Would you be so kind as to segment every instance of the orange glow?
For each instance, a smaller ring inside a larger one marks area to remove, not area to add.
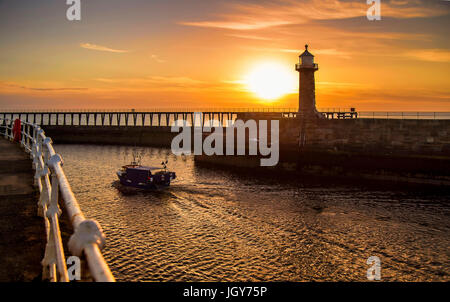
[[[289,93],[295,93],[296,89],[296,78],[289,69],[282,65],[275,63],[264,62],[255,67],[245,78],[245,84],[250,91],[254,93],[259,97],[267,101],[272,101],[281,97]]]
[[[360,1],[333,1],[333,8],[317,0],[282,1],[271,4],[217,4],[213,1],[207,5],[199,2],[192,7],[181,0],[178,4],[179,11],[173,9],[173,2],[146,1],[117,7],[113,4],[98,4],[97,11],[91,11],[78,23],[65,20],[63,11],[61,18],[52,17],[61,13],[59,7],[48,5],[39,19],[28,13],[33,10],[20,7],[17,1],[7,0],[9,6],[17,6],[13,14],[1,10],[0,42],[0,108],[190,108],[223,108],[276,106],[295,109],[298,105],[298,73],[293,69],[307,42],[319,66],[316,76],[316,102],[318,108],[347,108],[354,107],[358,110],[450,111],[450,50],[442,42],[447,38],[444,30],[449,11],[441,8],[450,3],[430,4],[426,8],[416,4],[384,4],[383,11],[396,22],[387,19],[377,22],[370,22],[365,19],[365,4]],[[24,20],[21,26],[15,26],[19,17]]]

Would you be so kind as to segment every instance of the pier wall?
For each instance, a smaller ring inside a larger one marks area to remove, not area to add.
[[[318,119],[280,118],[272,113],[242,113],[237,118],[245,120],[250,119],[259,120],[278,119],[280,123],[280,145],[286,148],[294,147],[312,151],[336,151],[391,155],[395,154],[400,155],[450,156],[450,120],[382,119]],[[304,138],[302,147],[300,139],[303,132]]]
[[[251,118],[256,120],[280,119],[280,163],[274,168],[263,168],[275,170],[299,172],[309,174],[353,176],[364,175],[377,178],[388,179],[396,178],[427,179],[433,182],[450,182],[450,120],[407,120],[385,119],[344,119],[340,120],[318,119],[282,118],[276,114],[263,114],[244,114],[238,117],[245,120]],[[161,147],[170,147],[172,139],[178,134],[170,132],[170,127],[156,126],[44,126],[44,130],[57,144],[66,143],[116,144]],[[259,168],[260,159],[256,156],[201,156],[195,156],[196,162],[236,168]]]
[[[170,147],[172,139],[178,134],[170,131],[172,127],[160,126],[75,126],[42,126],[47,136],[51,137],[56,144],[107,144],[130,145],[161,147]]]
[[[303,120],[294,118],[280,120],[280,162],[274,170],[285,171],[293,171],[304,174],[338,176],[422,183],[450,185],[450,120],[411,120],[367,119],[347,119],[337,120],[321,119]],[[259,167],[259,159],[254,156],[236,156],[232,157],[212,156],[196,156],[196,161],[200,163],[221,165],[237,168],[269,169]],[[263,114],[253,115],[247,114],[239,117],[243,119],[250,118],[257,120],[272,118]]]
[[[378,119],[308,120],[303,123],[298,119],[293,118],[280,120],[280,145],[282,150],[299,150],[315,152],[334,152],[378,155],[435,156],[450,157],[450,120],[390,120]],[[160,126],[69,126],[43,126],[46,133],[57,143],[87,143],[110,144],[142,145],[147,146],[170,147],[172,139],[178,134],[170,132],[170,127]],[[304,143],[302,146],[300,139],[302,131],[304,135]]]
[[[410,120],[366,119],[349,119],[347,120],[322,120],[310,121],[306,123],[306,140],[305,149],[317,151],[339,151],[365,153],[380,155],[401,155],[450,156],[450,120]]]

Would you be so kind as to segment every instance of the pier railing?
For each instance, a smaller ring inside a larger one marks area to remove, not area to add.
[[[413,120],[450,120],[450,112],[385,112],[377,111],[379,112],[374,112],[358,111],[358,118],[373,119],[397,119],[408,120],[406,119]]]
[[[273,118],[277,116],[284,118],[296,118],[302,115],[297,109],[287,108],[264,108],[260,110],[254,109],[245,110],[241,108],[233,109],[209,109],[211,111],[199,110],[173,111],[157,111],[156,109],[143,111],[124,110],[110,111],[106,110],[102,111],[86,110],[73,111],[69,110],[65,111],[54,110],[40,111],[18,111],[12,112],[4,111],[0,111],[0,118],[12,120],[19,119],[28,123],[38,124],[42,127],[49,126],[161,126],[171,126],[174,121],[181,119],[193,123],[194,113],[197,112],[201,113],[203,121],[210,120],[224,121],[237,119],[240,115],[244,115],[248,113],[260,115],[268,114],[268,118]],[[322,108],[317,111],[325,118],[330,119],[382,119],[439,120],[450,120],[450,112],[379,112],[357,111],[353,108]]]
[[[108,113],[174,113],[207,112],[213,112],[217,113],[226,112],[240,113],[251,112],[259,113],[268,112],[277,112],[281,113],[286,112],[298,112],[298,108],[278,107],[265,107],[255,108],[251,107],[245,108],[244,107],[234,108],[202,107],[204,108],[153,108],[145,109],[147,108],[131,109],[127,108],[121,109],[85,109],[87,108],[79,109],[35,109],[37,110],[29,109],[2,109],[0,113],[4,114],[19,113],[25,114],[42,113],[68,113]]]
[[[85,218],[73,193],[62,167],[63,163],[62,157],[55,152],[51,140],[38,125],[25,122],[21,122],[20,132],[21,136],[20,143],[33,161],[33,167],[35,171],[34,182],[40,194],[38,202],[38,215],[44,218],[47,240],[44,258],[42,262],[43,268],[43,278],[53,281],[68,282],[69,278],[59,224],[59,219],[61,212],[58,200],[62,200],[65,209],[74,231],[68,243],[69,250],[73,256],[80,257],[84,255],[91,275],[95,281],[106,282],[111,282],[115,280],[101,252],[106,240],[99,223],[94,220]],[[13,125],[13,120],[4,119],[0,118],[0,134],[11,141],[17,138]]]

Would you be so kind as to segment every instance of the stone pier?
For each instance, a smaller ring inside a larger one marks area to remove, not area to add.
[[[0,138],[0,282],[29,281],[41,281],[42,271],[41,262],[45,248],[45,230],[42,218],[37,216],[37,195],[34,190],[32,164],[27,154],[23,151],[19,145]]]

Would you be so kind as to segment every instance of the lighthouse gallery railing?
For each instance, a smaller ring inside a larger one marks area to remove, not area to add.
[[[63,162],[61,156],[55,152],[51,140],[38,125],[25,122],[21,122],[21,136],[20,143],[33,161],[33,167],[35,171],[34,182],[40,194],[38,204],[38,215],[44,218],[47,240],[44,259],[42,260],[43,270],[43,278],[47,278],[51,281],[69,281],[69,277],[62,242],[59,224],[59,217],[61,213],[58,201],[61,197],[74,231],[67,244],[72,255],[80,257],[84,253],[91,275],[95,281],[106,282],[116,281],[102,255],[101,250],[105,243],[105,237],[99,224],[94,220],[85,218],[71,189],[70,185],[62,168]],[[13,121],[0,118],[0,132],[6,139],[14,140]]]

